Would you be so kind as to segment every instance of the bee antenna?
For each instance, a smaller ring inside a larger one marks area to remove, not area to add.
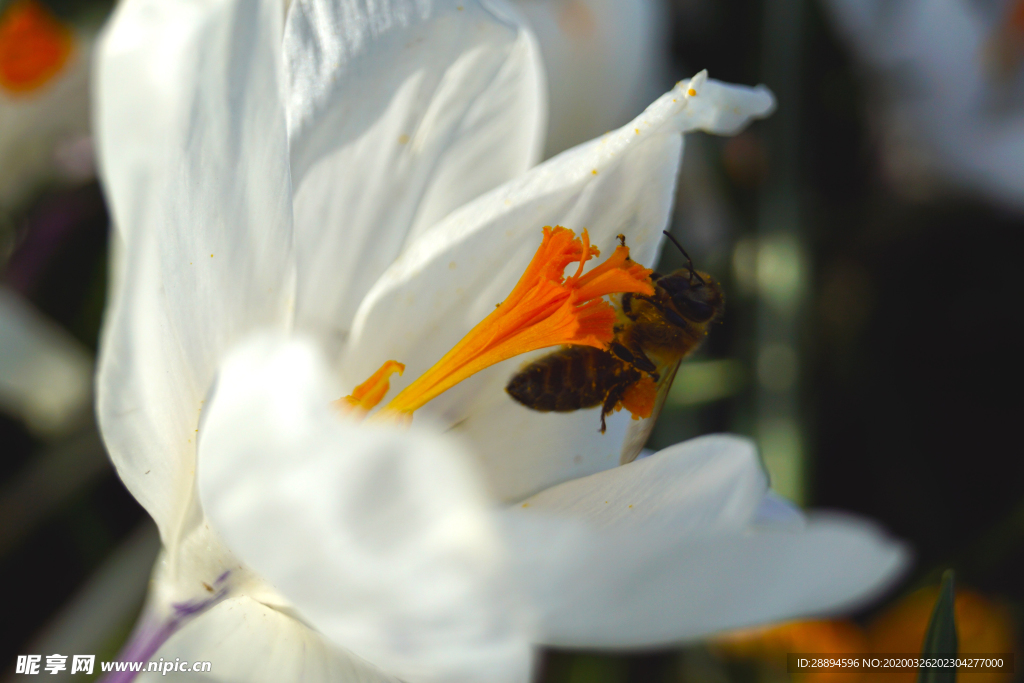
[[[699,274],[697,274],[693,266],[691,257],[689,255],[676,238],[667,231],[663,231],[663,234],[671,240],[688,261],[688,268],[690,272],[690,280],[692,284],[694,278],[702,284],[706,284]]]

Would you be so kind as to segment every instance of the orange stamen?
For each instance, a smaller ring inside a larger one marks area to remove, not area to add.
[[[586,274],[582,274],[584,263],[601,252],[590,245],[586,229],[579,238],[571,230],[558,226],[544,228],[542,242],[523,275],[506,299],[459,342],[439,361],[385,406],[387,413],[409,414],[471,375],[499,362],[534,350],[567,344],[586,345],[604,349],[612,339],[616,315],[614,308],[601,297],[626,292],[653,294],[649,270],[629,260],[627,247],[618,247],[612,257]],[[580,264],[573,276],[566,278],[564,272],[568,265],[576,261]]]
[[[49,12],[45,7],[35,0],[15,0],[0,16],[0,86],[12,93],[28,93],[44,85],[62,70],[71,53],[74,41],[72,31]]]
[[[591,247],[589,239],[589,233],[584,229],[581,234],[582,250],[577,270],[573,277],[574,279],[578,279],[582,274],[586,261],[590,259],[592,255],[596,257],[600,255],[599,250]]]
[[[642,291],[634,288],[637,281],[646,281],[652,271],[634,262],[629,259],[629,248],[624,246],[618,246],[612,256],[603,263],[593,269],[584,276],[577,279],[575,285],[579,291],[581,298],[590,299],[610,294],[630,291],[635,292]],[[650,294],[654,289],[648,289],[643,292]]]
[[[379,404],[389,390],[390,386],[389,377],[396,372],[401,375],[405,370],[405,365],[389,359],[367,380],[355,388],[351,395],[345,396],[332,404],[346,412],[355,410],[367,412]]]

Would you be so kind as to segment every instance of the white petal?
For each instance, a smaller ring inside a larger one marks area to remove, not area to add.
[[[347,333],[359,301],[407,242],[461,204],[525,171],[538,158],[544,127],[543,74],[533,37],[499,4],[476,0],[443,0],[427,4],[401,0],[363,5],[304,0],[292,3],[285,33],[285,51],[291,83],[288,113],[295,188],[296,244],[299,262],[298,324],[340,337]]]
[[[508,399],[505,388],[509,378],[525,361],[525,357],[511,359],[470,378],[439,397],[418,412],[416,419],[427,418],[443,424],[454,424],[452,431],[476,445],[472,453],[481,464],[492,496],[505,503],[520,501],[556,483],[589,475],[618,465],[621,446],[631,419],[628,412],[614,413],[607,418],[607,432],[600,434],[600,410],[596,408],[567,413],[539,413]],[[463,419],[466,404],[472,404],[472,419]]]
[[[149,660],[160,665],[180,662],[210,662],[210,671],[206,673],[180,672],[143,673],[135,680],[153,683],[168,681],[214,681],[226,683],[279,683],[287,681],[309,683],[380,683],[397,681],[371,665],[329,643],[323,636],[292,618],[246,597],[242,596],[225,600],[187,624],[167,641]]]
[[[338,394],[328,386],[326,365],[309,343],[260,337],[244,344],[225,361],[202,431],[199,478],[204,507],[232,550],[290,599],[300,614],[331,640],[408,681],[520,681],[529,677],[530,657],[520,604],[508,589],[505,577],[505,558],[482,489],[466,466],[458,445],[447,439],[381,426],[361,425],[339,416],[328,402]]]
[[[802,511],[795,504],[772,491],[768,491],[760,503],[757,509],[754,522],[758,525],[795,529],[803,528],[806,524],[806,518]]]
[[[397,392],[433,364],[510,292],[540,243],[542,226],[559,224],[577,230],[587,227],[593,243],[609,254],[619,233],[625,233],[635,261],[653,265],[671,207],[681,147],[681,132],[698,129],[732,133],[753,116],[765,115],[773,104],[767,90],[735,87],[707,80],[703,73],[663,96],[626,127],[547,161],[526,174],[458,210],[409,247],[369,293],[358,314],[344,365],[346,377],[365,378],[389,358],[407,364],[405,376],[393,382]],[[554,458],[564,466],[536,471],[536,478],[517,487],[519,493],[528,494],[607,465],[590,462],[574,463],[575,456],[600,458],[603,464],[608,454],[620,452],[625,430],[616,426],[615,438],[598,439],[596,418],[558,416],[569,431],[564,443],[579,444],[579,451],[553,451],[550,441],[552,417],[521,410],[500,390],[516,366],[515,360],[475,377],[467,387],[487,389],[489,396],[466,389],[438,399],[425,410],[464,430],[487,462],[513,462],[522,453],[538,453]],[[522,430],[515,441],[490,438],[511,421]]]
[[[568,647],[644,647],[692,639],[721,630],[851,608],[879,594],[907,566],[908,552],[867,522],[849,517],[813,516],[804,531],[769,529],[702,537],[680,537],[675,528],[653,520],[628,532],[598,534],[589,529],[514,508],[507,528],[520,565],[517,573],[544,611],[542,643]]]
[[[661,92],[665,83],[670,82],[666,74],[668,51],[665,41],[667,23],[660,3],[649,0],[517,0],[517,4],[537,36],[548,78],[550,101],[546,156],[550,156],[622,125],[630,120]]]
[[[685,535],[704,535],[743,528],[754,516],[767,490],[767,477],[761,465],[754,445],[748,440],[727,435],[712,435],[690,440],[663,450],[650,457],[550,488],[524,501],[522,507],[584,520],[594,527],[608,529],[634,528],[653,523],[670,527],[679,538]]]
[[[193,485],[195,432],[201,407],[224,349],[253,327],[286,324],[292,282],[289,167],[280,71],[281,5],[275,1],[224,0],[202,3],[168,0],[130,0],[119,5],[98,49],[95,72],[97,141],[102,175],[116,226],[113,283],[102,342],[97,392],[99,423],[112,458],[125,485],[157,521],[165,542],[172,547]]]
[[[42,432],[61,431],[75,421],[85,419],[90,401],[92,362],[87,351],[82,345],[52,322],[47,320],[16,293],[0,287],[0,408],[25,420],[30,428]]]

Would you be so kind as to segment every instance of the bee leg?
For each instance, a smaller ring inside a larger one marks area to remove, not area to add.
[[[621,295],[620,304],[624,315],[629,319],[635,321],[638,315],[632,310],[632,303],[634,295],[630,292],[626,292]]]
[[[647,373],[656,379],[657,379],[657,366],[653,363],[642,349],[635,347],[632,350],[633,359],[632,363],[635,368]]]
[[[602,405],[601,422],[601,426],[600,433],[604,434],[606,430],[606,416],[612,413],[621,400],[630,383],[624,383],[613,387],[609,391]]]
[[[625,345],[618,341],[612,341],[608,349],[617,357],[631,365],[635,369],[646,373],[656,381],[660,378],[655,363],[647,356],[642,347],[631,335],[620,337],[625,343]]]
[[[612,341],[609,346],[609,350],[617,357],[624,362],[631,364],[635,364],[635,358],[632,352],[624,345],[616,341]]]
[[[651,298],[647,296],[630,292],[622,293],[619,303],[623,314],[630,320],[636,322],[639,316],[639,312],[633,310],[633,302],[637,300],[645,301],[653,305],[657,306]],[[654,280],[656,276],[660,277],[658,273],[653,273],[650,278]]]

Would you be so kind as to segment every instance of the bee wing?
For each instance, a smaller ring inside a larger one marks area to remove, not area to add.
[[[633,422],[629,428],[624,442],[620,457],[620,465],[627,464],[634,461],[644,447],[658,417],[663,408],[675,376],[681,363],[682,358],[660,370],[660,378],[657,384],[657,393],[655,403],[650,417]]]

